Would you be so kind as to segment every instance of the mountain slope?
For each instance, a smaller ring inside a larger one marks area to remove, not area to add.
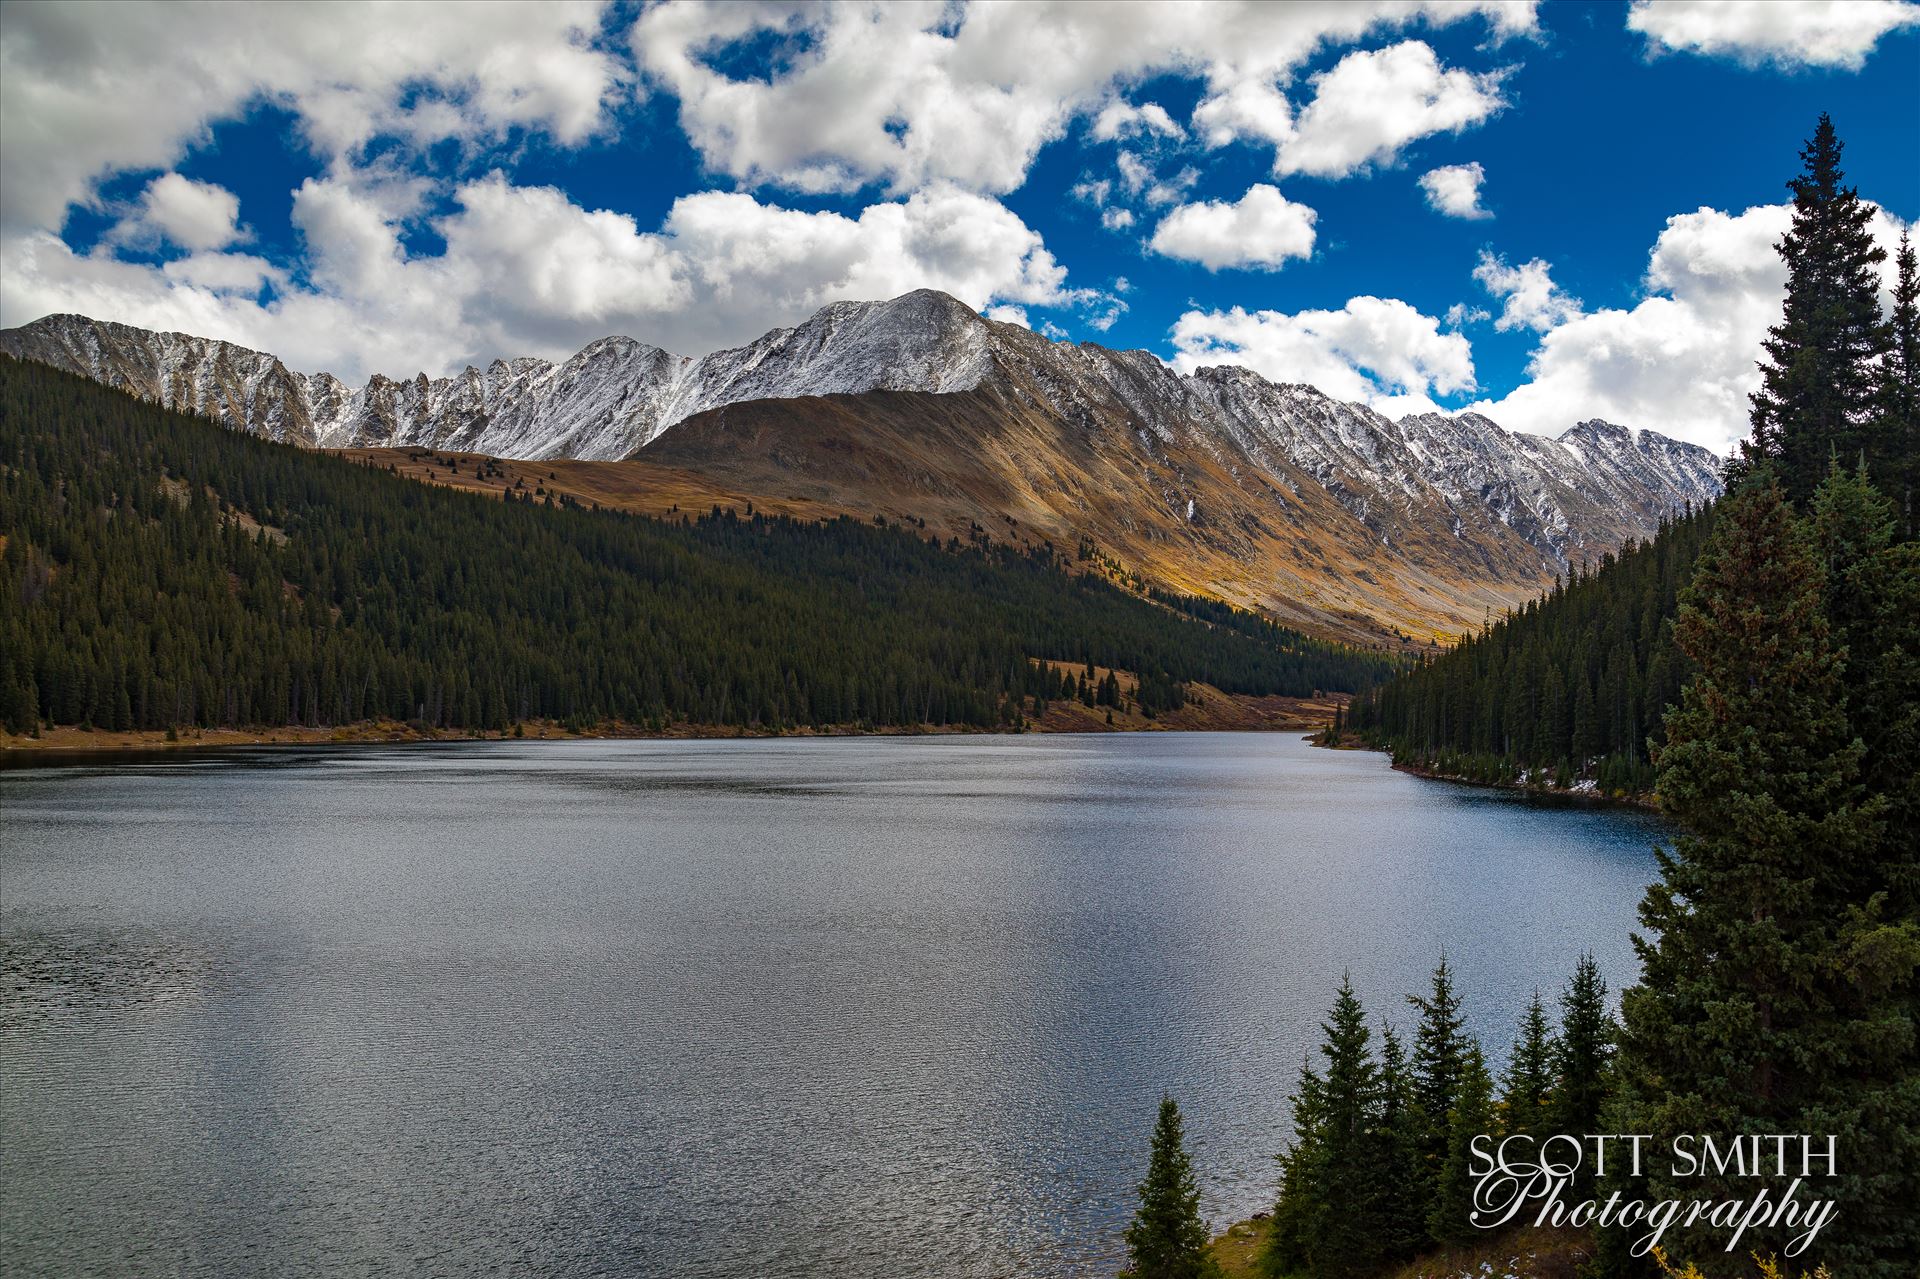
[[[328,457],[239,435],[53,370],[0,357],[0,724],[22,732],[46,721],[119,730],[409,720],[434,729],[498,730],[525,718],[656,727],[679,723],[772,729],[860,724],[995,726],[1075,693],[1064,664],[1135,671],[1137,682],[1110,695],[1147,714],[1180,708],[1188,682],[1259,698],[1360,690],[1388,672],[1387,658],[1316,642],[1257,618],[1186,600],[1150,601],[1013,550],[946,551],[907,533],[844,520],[820,523],[721,517],[684,525],[433,490]]]
[[[1603,792],[1647,793],[1654,782],[1647,746],[1664,740],[1663,715],[1678,699],[1691,669],[1673,640],[1676,601],[1712,531],[1717,505],[1671,521],[1653,538],[1599,564],[1441,655],[1352,704],[1347,725],[1394,754],[1397,762],[1484,782],[1542,781],[1557,774],[1563,786],[1583,774]]]
[[[689,360],[620,337],[600,340],[562,364],[520,359],[446,379],[374,380],[356,391],[328,376],[291,373],[273,357],[221,343],[59,315],[0,335],[0,348],[271,438],[317,447],[460,450],[516,459],[648,462],[778,508],[883,513],[1073,546],[1083,542],[1151,582],[1261,608],[1292,623],[1347,634],[1455,634],[1540,589],[1568,567],[1653,531],[1662,517],[1718,494],[1717,461],[1707,450],[1600,422],[1582,423],[1555,441],[1509,433],[1478,415],[1388,418],[1303,386],[1274,384],[1242,368],[1210,368],[1182,377],[1149,353],[1050,341],[1021,327],[988,321],[947,295],[922,290],[884,303],[840,303],[744,347]],[[636,509],[662,509],[657,473],[640,464],[618,481]]]

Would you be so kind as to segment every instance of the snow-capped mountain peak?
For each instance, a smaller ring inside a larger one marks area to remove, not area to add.
[[[371,378],[357,390],[326,373],[294,373],[271,355],[219,341],[60,314],[0,334],[0,351],[61,367],[171,407],[202,413],[252,433],[309,447],[424,446],[523,459],[619,459],[633,455],[679,423],[716,408],[748,402],[887,391],[950,394],[989,390],[1081,431],[1107,422],[1143,443],[1195,438],[1235,469],[1245,464],[1273,471],[1282,490],[1309,474],[1355,517],[1385,529],[1386,512],[1411,506],[1447,508],[1457,529],[1491,518],[1515,531],[1562,566],[1590,546],[1719,493],[1718,459],[1706,449],[1598,420],[1583,421],[1555,440],[1508,432],[1480,414],[1417,414],[1393,421],[1365,406],[1337,401],[1307,385],[1274,383],[1243,367],[1208,367],[1183,377],[1150,353],[1052,341],[1019,326],[991,321],[945,293],[921,289],[886,301],[832,303],[794,327],[774,329],[745,345],[690,359],[620,335],[601,338],[560,363],[529,357],[501,360],[448,377]]]

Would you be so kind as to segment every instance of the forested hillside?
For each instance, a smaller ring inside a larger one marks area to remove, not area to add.
[[[1672,636],[1681,594],[1714,527],[1710,509],[1669,523],[1653,540],[1557,586],[1552,592],[1351,706],[1345,725],[1407,763],[1480,782],[1589,783],[1607,791],[1644,793],[1653,789],[1655,754],[1666,736],[1662,719],[1692,675]],[[1794,230],[1779,245],[1790,276],[1782,318],[1765,343],[1762,389],[1752,397],[1752,435],[1728,469],[1735,484],[1770,477],[1803,511],[1834,469],[1854,473],[1889,501],[1891,539],[1915,536],[1914,484],[1920,472],[1920,268],[1906,239],[1890,264],[1869,233],[1872,211],[1843,180],[1840,142],[1825,118],[1801,155],[1806,169],[1788,185],[1795,194]],[[1883,317],[1879,301],[1884,276],[1895,302]],[[1841,553],[1831,545],[1820,552],[1829,562]]]
[[[1545,595],[1463,641],[1457,648],[1353,704],[1346,725],[1392,749],[1397,759],[1486,783],[1544,776],[1566,786],[1577,776],[1590,777],[1606,791],[1650,791],[1653,779],[1648,740],[1661,740],[1664,709],[1676,701],[1690,671],[1672,636],[1676,601],[1714,524],[1711,507],[1668,522],[1654,539],[1605,558],[1593,572],[1578,573]]]
[[[1389,659],[1311,640],[1251,616],[1147,601],[1056,562],[985,543],[935,545],[903,530],[843,520],[821,524],[727,513],[673,523],[525,498],[506,502],[427,486],[322,455],[237,434],[45,367],[0,358],[0,715],[16,733],[60,723],[119,729],[415,721],[432,728],[499,730],[526,718],[658,728],[677,723],[783,728],[835,725],[995,725],[1015,722],[1035,701],[1080,695],[1076,682],[1036,658],[1138,671],[1126,694],[1150,712],[1178,704],[1188,680],[1250,695],[1362,690],[1388,673]]]

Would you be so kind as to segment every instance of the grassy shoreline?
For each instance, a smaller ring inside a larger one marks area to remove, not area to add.
[[[1580,1230],[1522,1226],[1491,1235],[1483,1241],[1437,1251],[1383,1270],[1376,1279],[1576,1279],[1580,1268],[1590,1259],[1591,1239]],[[1212,1239],[1207,1250],[1221,1271],[1221,1279],[1269,1279],[1260,1262],[1271,1232],[1271,1216],[1263,1213],[1232,1225]]]
[[[1187,705],[1149,720],[1137,712],[1109,712],[1075,703],[1050,704],[1045,715],[1016,729],[929,725],[901,726],[843,725],[778,729],[690,724],[652,730],[616,721],[583,730],[570,730],[553,721],[525,721],[506,731],[474,732],[438,729],[396,721],[375,721],[324,727],[268,726],[113,731],[66,726],[44,730],[36,736],[0,733],[0,758],[57,758],[68,755],[98,756],[275,745],[356,745],[446,741],[559,740],[688,740],[791,737],[893,736],[1204,731],[1312,731],[1330,722],[1340,698],[1244,697],[1197,685]]]

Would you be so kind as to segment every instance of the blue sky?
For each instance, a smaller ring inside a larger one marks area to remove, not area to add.
[[[1910,3],[1593,4],[1496,2],[1266,6],[700,5],[6,6],[0,18],[0,323],[65,309],[272,349],[297,369],[401,376],[525,353],[559,357],[611,331],[695,355],[798,320],[825,302],[932,286],[1056,336],[1150,350],[1183,368],[1230,361],[1396,412],[1476,407],[1512,428],[1550,432],[1595,415],[1725,448],[1742,430],[1758,341],[1779,300],[1776,239],[1799,144],[1825,109],[1846,139],[1849,176],[1884,210],[1883,237],[1920,215],[1920,8]]]

